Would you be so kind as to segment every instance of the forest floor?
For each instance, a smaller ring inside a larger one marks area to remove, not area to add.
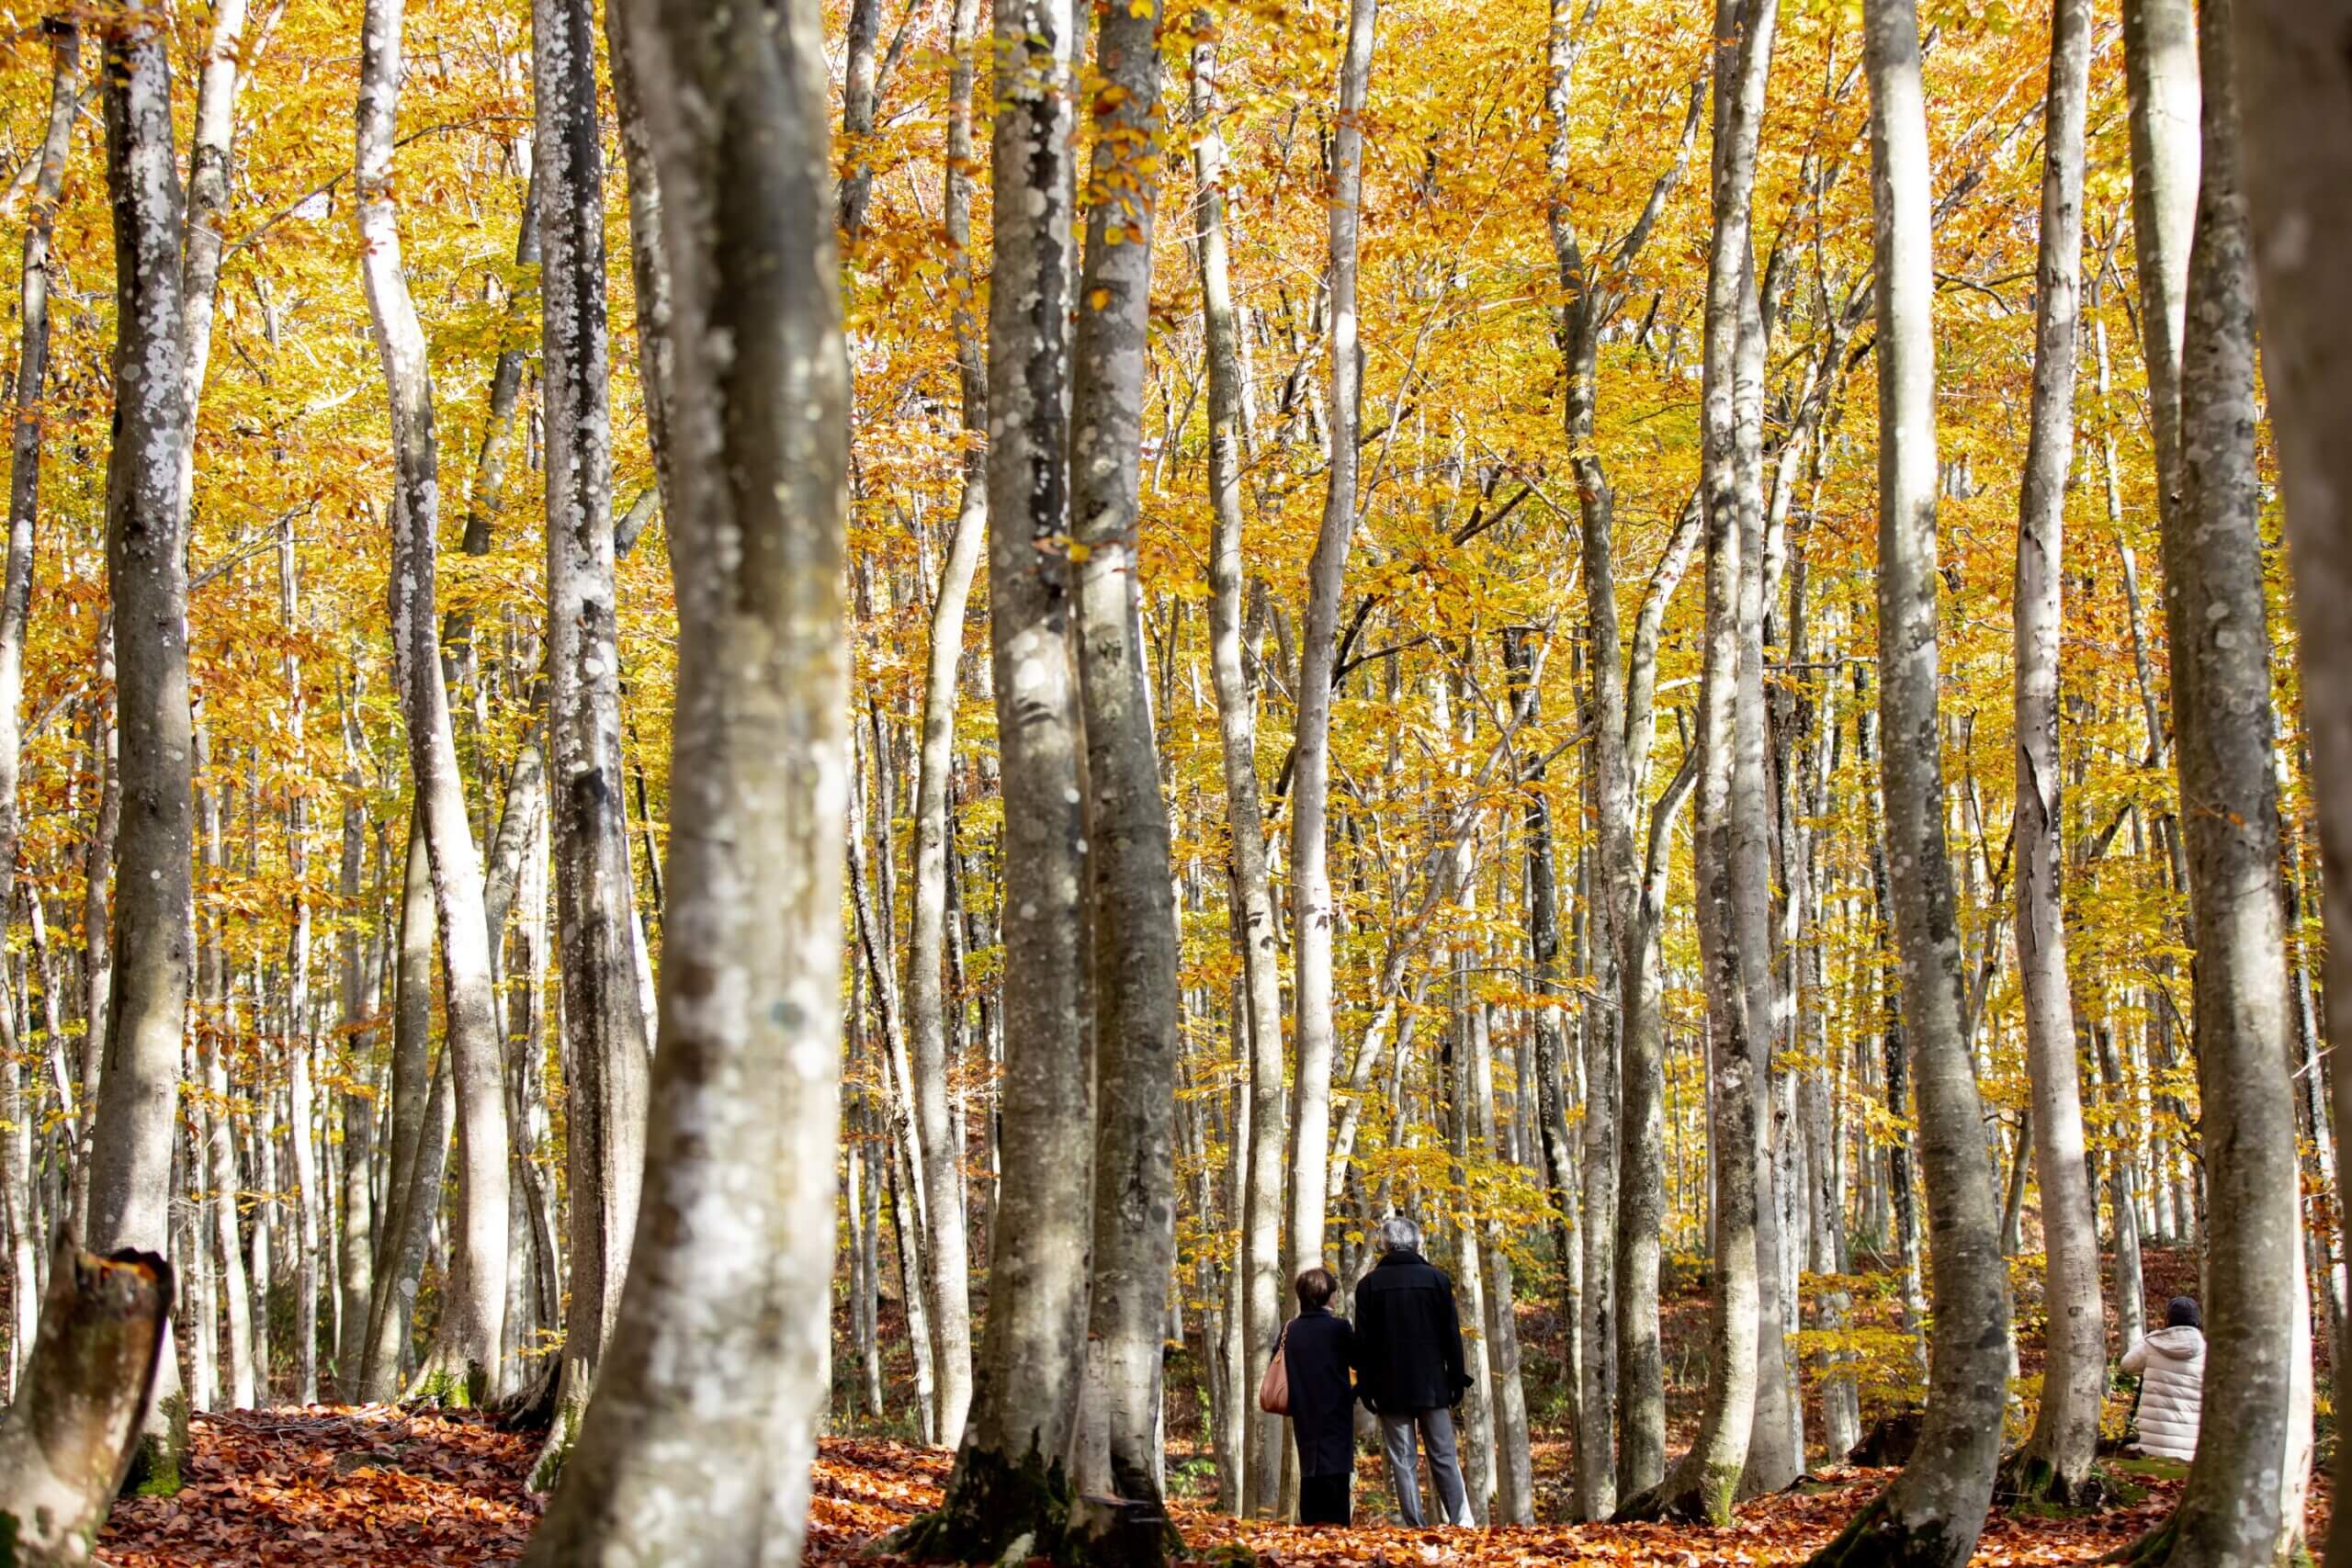
[[[130,1498],[118,1506],[99,1541],[99,1562],[119,1568],[308,1565],[481,1565],[516,1561],[541,1506],[522,1485],[535,1446],[472,1414],[313,1406],[196,1416],[185,1486],[174,1498]],[[1182,1500],[1171,1506],[1176,1522],[1196,1551],[1240,1541],[1279,1568],[1325,1568],[1453,1562],[1508,1568],[1540,1562],[1639,1563],[1678,1568],[1798,1563],[1829,1538],[1888,1472],[1842,1469],[1745,1507],[1732,1528],[1546,1526],[1473,1531],[1408,1529],[1385,1522],[1385,1486],[1367,1457],[1358,1488],[1359,1526],[1345,1531],[1238,1522]],[[826,1438],[816,1469],[808,1554],[810,1563],[849,1564],[876,1538],[936,1501],[952,1456],[892,1440]],[[1977,1564],[2041,1568],[2089,1562],[2155,1524],[2178,1493],[2177,1481],[2135,1476],[2148,1487],[2139,1502],[2086,1517],[1994,1517],[1974,1560]],[[2324,1529],[2324,1491],[2312,1509],[2313,1540]]]

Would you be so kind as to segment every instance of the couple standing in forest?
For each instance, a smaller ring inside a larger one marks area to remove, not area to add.
[[[1377,1419],[1400,1523],[1414,1528],[1425,1523],[1417,1475],[1417,1445],[1426,1451],[1443,1524],[1473,1524],[1457,1453],[1453,1411],[1470,1386],[1452,1280],[1422,1256],[1419,1226],[1398,1215],[1379,1227],[1380,1258],[1354,1289],[1354,1322],[1329,1310],[1339,1282],[1329,1269],[1318,1264],[1301,1271],[1294,1282],[1300,1313],[1285,1325],[1272,1354],[1280,1373],[1270,1372],[1267,1408],[1289,1416],[1298,1460],[1298,1521],[1306,1525],[1351,1525],[1356,1402],[1361,1401]]]

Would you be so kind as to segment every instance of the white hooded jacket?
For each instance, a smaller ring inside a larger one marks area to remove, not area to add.
[[[2199,1327],[2187,1325],[2165,1327],[2147,1336],[2125,1353],[2121,1365],[2124,1372],[2143,1377],[2137,1414],[2140,1448],[2148,1454],[2187,1461],[2194,1457],[2199,1433],[2206,1342]]]

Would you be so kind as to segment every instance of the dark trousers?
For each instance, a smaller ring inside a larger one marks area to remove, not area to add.
[[[1299,1483],[1298,1518],[1301,1525],[1335,1525],[1344,1528],[1351,1525],[1351,1473],[1341,1472],[1327,1476],[1303,1476]]]

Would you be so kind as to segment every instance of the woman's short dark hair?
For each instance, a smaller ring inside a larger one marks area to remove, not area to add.
[[[1327,1304],[1336,1291],[1337,1281],[1330,1270],[1319,1264],[1306,1269],[1298,1275],[1295,1282],[1295,1291],[1302,1310],[1310,1310],[1322,1307]]]
[[[2201,1327],[2200,1313],[2198,1303],[2192,1298],[2185,1296],[2172,1298],[2167,1306],[2166,1326],[2189,1326]]]

